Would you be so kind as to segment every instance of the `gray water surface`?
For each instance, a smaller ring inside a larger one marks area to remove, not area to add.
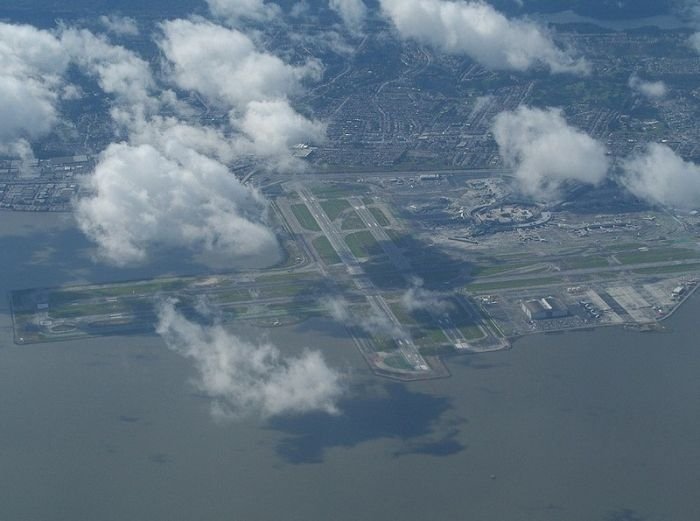
[[[168,351],[156,336],[118,337],[20,347],[12,344],[5,304],[0,320],[0,521],[149,520],[409,520],[696,521],[700,516],[697,488],[700,481],[700,356],[696,332],[700,298],[693,298],[669,323],[670,333],[646,334],[613,329],[523,339],[509,352],[450,359],[451,379],[406,385],[396,384],[373,377],[340,326],[318,319],[296,327],[263,331],[241,328],[241,336],[266,335],[286,352],[308,346],[323,349],[331,365],[349,372],[351,388],[339,417],[314,416],[219,424],[210,416],[208,399],[194,392],[191,363]],[[0,223],[3,289],[61,283],[67,280],[136,276],[92,267],[84,240],[68,226],[52,225],[50,219],[14,216],[22,221]]]

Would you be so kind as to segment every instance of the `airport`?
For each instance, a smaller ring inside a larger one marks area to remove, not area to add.
[[[700,272],[700,255],[694,230],[700,228],[700,219],[693,213],[676,214],[616,204],[607,214],[580,213],[565,200],[546,205],[518,201],[508,172],[477,171],[430,174],[411,172],[316,175],[247,177],[272,199],[272,221],[286,257],[277,267],[202,277],[181,277],[105,285],[16,291],[11,295],[16,343],[24,344],[152,330],[158,298],[176,297],[183,309],[194,309],[196,300],[203,298],[220,310],[224,321],[248,321],[262,327],[276,327],[300,322],[317,315],[333,319],[328,302],[342,301],[347,310],[341,319],[370,367],[380,376],[402,380],[441,378],[450,375],[441,359],[446,356],[509,349],[512,339],[528,334],[614,326],[656,329],[695,290]],[[583,197],[576,189],[573,202]]]

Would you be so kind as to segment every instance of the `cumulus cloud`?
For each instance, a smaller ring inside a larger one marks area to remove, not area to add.
[[[697,0],[686,0],[680,4],[680,16],[690,20],[694,25],[697,30],[700,26],[700,2]],[[695,32],[688,40],[689,45],[697,52],[700,53],[700,32]]]
[[[130,17],[114,15],[103,15],[99,17],[99,21],[106,30],[118,36],[137,36],[139,33],[139,28],[135,19]]]
[[[277,56],[258,50],[254,42],[242,32],[202,21],[180,20],[167,21],[162,25],[164,37],[158,42],[169,63],[172,78],[181,89],[198,92],[209,100],[223,106],[230,106],[240,110],[252,101],[266,101],[283,98],[301,92],[300,80],[318,75],[318,66],[312,63],[302,66],[293,66],[286,63]]]
[[[244,20],[261,21],[269,20],[280,14],[280,9],[276,4],[262,0],[206,0],[212,14],[224,20],[233,25],[237,24]]]
[[[317,121],[307,119],[295,111],[285,100],[261,101],[251,102],[242,118],[232,120],[232,124],[242,132],[245,138],[236,141],[237,147],[241,152],[254,155],[257,157],[270,159],[277,168],[293,167],[294,160],[289,154],[289,147],[306,141],[319,142],[325,138],[325,125]]]
[[[361,31],[367,14],[367,8],[363,1],[364,0],[330,0],[329,3],[330,8],[336,12],[341,18],[346,27],[352,32],[357,33]]]
[[[236,152],[230,138],[219,128],[197,126],[183,122],[173,117],[161,117],[157,116],[146,120],[137,121],[130,129],[130,142],[137,145],[146,144],[151,144],[169,156],[180,157],[184,154],[193,151],[198,154],[213,158],[225,164],[231,163],[236,156]]]
[[[340,374],[328,366],[320,352],[307,350],[295,357],[282,355],[278,348],[268,343],[254,344],[237,337],[217,323],[206,326],[190,321],[177,310],[175,301],[169,300],[159,305],[157,331],[163,338],[170,349],[194,362],[198,375],[195,383],[198,389],[213,400],[212,411],[216,416],[224,418],[238,418],[248,416],[268,417],[297,414],[319,411],[331,414],[338,414],[337,403],[343,392],[342,378]]]
[[[666,84],[662,81],[647,81],[640,78],[637,74],[633,74],[629,79],[629,87],[636,92],[650,99],[659,99],[665,97],[667,90]]]
[[[692,48],[699,53],[700,53],[700,32],[697,32],[690,36],[689,42]]]
[[[179,88],[199,93],[209,101],[229,109],[231,127],[226,131],[220,128],[204,127],[157,115],[166,104],[176,108],[177,115],[187,113],[173,92],[161,89],[154,79],[148,63],[134,53],[86,30],[64,28],[61,35],[63,47],[83,71],[96,78],[102,90],[115,99],[112,116],[125,132],[126,141],[110,145],[100,156],[93,175],[86,181],[90,194],[76,203],[75,214],[82,231],[97,244],[99,257],[115,265],[125,265],[147,261],[154,249],[186,248],[220,266],[249,260],[255,256],[263,256],[274,261],[279,254],[274,233],[266,226],[267,204],[259,193],[242,185],[226,166],[242,155],[251,156],[275,166],[295,166],[289,146],[307,139],[321,140],[325,129],[320,123],[305,118],[293,110],[285,96],[300,89],[300,80],[310,73],[312,66],[290,66],[275,56],[258,51],[250,39],[241,33],[206,22],[176,20],[164,23],[160,44],[170,66],[169,73]]]
[[[424,283],[422,279],[416,278],[413,282],[412,286],[405,292],[401,295],[401,303],[405,309],[410,312],[417,311],[428,311],[432,312],[443,313],[451,308],[451,305],[438,294],[434,292],[427,290],[423,287]]]
[[[290,12],[290,16],[294,18],[298,18],[303,17],[308,15],[310,10],[310,6],[306,0],[301,0],[292,5]]]
[[[0,155],[5,155],[17,159],[19,163],[19,173],[23,176],[30,176],[34,174],[32,167],[35,163],[36,159],[31,146],[29,142],[24,139],[17,139],[7,143],[0,143]]]
[[[388,316],[370,300],[371,312],[367,315],[361,315],[352,311],[349,303],[344,298],[327,298],[322,303],[324,307],[334,320],[348,327],[356,328],[365,332],[371,335],[377,335],[395,337],[403,335],[399,327],[390,321]]]
[[[63,76],[70,60],[63,49],[60,41],[51,33],[26,25],[16,25],[0,23],[0,147],[6,153],[20,152],[27,154],[28,141],[46,135],[52,128],[58,119],[57,107]]]
[[[187,248],[209,262],[228,265],[262,254],[273,261],[278,255],[276,239],[265,223],[267,205],[259,193],[242,185],[226,166],[236,155],[235,143],[219,129],[186,124],[174,118],[163,118],[156,115],[166,103],[178,103],[172,92],[161,90],[153,77],[148,63],[134,53],[86,30],[66,28],[61,33],[62,46],[83,72],[95,78],[103,91],[115,99],[112,116],[126,133],[126,141],[110,145],[100,156],[94,172],[85,182],[89,195],[76,202],[75,215],[81,230],[98,245],[98,256],[107,262],[122,266],[146,261],[155,248]]]
[[[465,54],[489,68],[524,71],[538,64],[546,65],[553,73],[564,73],[585,74],[589,72],[589,64],[557,46],[546,29],[530,21],[509,19],[489,5],[481,1],[413,0],[380,0],[381,7],[386,16],[391,20],[402,37],[416,40],[452,54]]]
[[[65,28],[61,35],[61,45],[82,71],[91,76],[95,77],[100,87],[105,93],[113,96],[119,105],[128,107],[131,112],[143,114],[156,111],[159,105],[155,97],[156,87],[149,64],[135,53],[121,46],[111,44],[103,37],[97,36],[85,29]]]
[[[625,160],[622,164],[624,175],[622,181],[625,187],[638,197],[652,203],[685,209],[696,208],[700,207],[700,166],[684,160],[670,148],[661,144],[650,144],[644,151]]]
[[[229,110],[232,127],[240,132],[237,141],[238,151],[269,159],[275,166],[288,166],[293,162],[288,146],[302,142],[317,142],[323,139],[325,132],[324,125],[295,112],[288,98],[302,92],[302,81],[306,78],[319,78],[320,66],[314,61],[298,66],[288,64],[275,55],[259,50],[251,39],[240,31],[202,21],[174,20],[162,24],[163,38],[158,42],[168,62],[169,73],[172,80],[181,89],[198,93],[211,103]]]
[[[297,167],[289,148],[298,142],[323,140],[325,126],[294,111],[288,97],[301,92],[303,79],[320,75],[320,67],[314,62],[294,66],[269,53],[260,51],[244,33],[205,22],[177,20],[164,23],[160,45],[171,66],[169,73],[178,87],[197,93],[230,110],[230,126],[226,131],[156,116],[167,106],[180,116],[190,113],[173,92],[162,88],[155,79],[148,63],[137,54],[85,29],[61,26],[55,35],[29,26],[0,24],[0,152],[31,161],[30,140],[47,134],[57,119],[57,105],[61,98],[79,96],[79,89],[65,84],[62,77],[71,63],[96,80],[101,89],[114,99],[111,115],[125,141],[110,145],[100,156],[94,173],[86,182],[90,195],[76,202],[76,216],[82,230],[97,243],[100,256],[113,264],[123,265],[145,261],[154,247],[184,248],[222,258],[238,259],[264,254],[273,259],[279,254],[273,233],[265,226],[267,206],[260,194],[241,185],[226,166],[242,155],[264,160],[270,165]]]
[[[226,155],[225,145],[217,144],[205,130],[189,129],[183,124],[174,124],[161,130],[151,127],[135,135],[132,143],[113,143],[102,153],[94,172],[87,182],[92,195],[76,202],[75,214],[82,231],[98,245],[98,253],[106,261],[116,265],[144,262],[155,247],[173,248],[184,247],[196,252],[229,259],[229,263],[254,255],[265,255],[273,259],[277,254],[276,239],[265,223],[266,204],[258,193],[242,185],[224,164],[202,152]],[[191,141],[184,142],[187,137],[203,140],[199,151],[194,149]]]
[[[523,193],[542,200],[550,200],[556,198],[563,183],[567,181],[575,181],[597,185],[606,177],[609,164],[604,145],[579,130],[569,126],[559,109],[550,109],[544,110],[525,107],[521,107],[514,111],[505,111],[496,116],[492,130],[501,155],[506,165],[514,170],[515,176]]]

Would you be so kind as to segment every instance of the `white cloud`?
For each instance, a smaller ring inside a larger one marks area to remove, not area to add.
[[[276,16],[280,14],[280,9],[276,4],[262,0],[206,0],[210,10],[215,16],[225,20],[230,24],[234,25],[239,23],[243,20],[263,21],[272,19]]]
[[[363,1],[364,0],[329,0],[329,5],[341,18],[346,27],[352,32],[357,33],[361,31],[367,15],[367,8]]]
[[[289,148],[293,145],[309,141],[317,143],[324,140],[325,134],[325,125],[315,121],[307,119],[298,113],[284,100],[258,101],[250,103],[243,117],[239,120],[233,119],[232,124],[241,131],[245,138],[236,141],[239,152],[262,158],[268,158],[276,168],[294,168],[295,163],[289,152]]]
[[[170,349],[194,362],[198,375],[195,386],[213,400],[212,410],[216,416],[227,418],[238,418],[248,416],[259,416],[263,418],[320,411],[331,414],[338,413],[337,402],[342,395],[343,389],[341,376],[327,365],[319,351],[306,350],[297,357],[283,356],[278,348],[268,343],[253,344],[235,336],[219,324],[204,326],[190,321],[178,312],[173,301],[165,301],[159,307],[157,332],[161,335]]]
[[[401,35],[433,46],[448,53],[465,54],[489,68],[523,71],[541,63],[555,73],[587,74],[590,68],[584,60],[575,58],[557,46],[546,29],[530,21],[509,19],[489,5],[481,1],[412,0],[380,0],[382,10],[391,20]]]
[[[92,194],[76,204],[76,216],[83,231],[97,244],[99,256],[110,263],[124,265],[146,261],[154,248],[187,248],[221,267],[249,260],[258,254],[274,260],[278,255],[276,239],[266,224],[266,204],[261,195],[241,184],[226,166],[243,154],[277,167],[296,167],[289,146],[308,139],[323,139],[324,126],[295,113],[285,96],[300,89],[300,81],[313,66],[292,67],[273,55],[258,52],[251,40],[241,33],[206,22],[176,20],[163,24],[163,38],[159,43],[170,63],[173,81],[183,89],[197,92],[209,100],[230,110],[231,131],[203,127],[156,115],[167,102],[180,114],[185,113],[174,93],[160,89],[153,77],[148,64],[134,53],[83,30],[65,29],[61,38],[65,47],[84,71],[95,77],[103,90],[115,98],[112,116],[128,136],[126,142],[111,145],[101,156],[88,185]]]
[[[609,167],[605,146],[583,132],[568,125],[559,109],[549,109],[545,110],[523,107],[511,112],[503,112],[496,116],[493,126],[493,133],[499,147],[499,151],[507,166],[513,168],[522,192],[533,197],[544,200],[556,198],[563,183],[570,180],[592,184],[599,184],[605,177]]]
[[[660,144],[650,144],[643,153],[639,153],[624,161],[622,165],[624,174],[622,182],[630,192],[642,199],[662,205],[687,209],[692,208],[700,208],[700,166],[684,160],[668,147]]]
[[[236,156],[235,148],[230,138],[220,130],[212,127],[202,127],[184,123],[175,118],[167,117],[154,117],[147,121],[142,119],[130,128],[130,142],[135,145],[150,144],[162,151],[169,157],[178,157],[191,151],[217,160],[225,164],[232,162]]]
[[[692,48],[698,52],[699,54],[700,52],[700,32],[696,32],[690,37],[689,42]]]
[[[64,48],[78,66],[86,73],[96,78],[101,89],[107,94],[114,96],[118,104],[128,107],[131,112],[141,114],[155,111],[159,106],[154,94],[156,86],[148,63],[133,52],[123,47],[111,44],[103,37],[95,35],[88,30],[69,28],[63,31],[61,35],[61,42]]]
[[[92,176],[86,181],[91,195],[76,202],[75,214],[82,231],[97,244],[99,257],[114,265],[125,265],[147,261],[154,248],[186,248],[210,262],[225,266],[263,254],[272,260],[278,256],[276,239],[265,223],[267,205],[259,194],[242,185],[225,165],[231,162],[236,154],[234,142],[219,130],[186,124],[175,119],[154,116],[165,103],[178,104],[172,92],[161,90],[154,80],[148,63],[132,52],[84,30],[64,29],[61,35],[63,46],[83,71],[96,78],[103,91],[116,99],[111,115],[128,135],[128,141],[110,145],[101,155]]]
[[[114,34],[120,36],[137,36],[139,33],[139,28],[135,19],[130,17],[114,15],[103,15],[98,18],[100,22],[105,28],[105,29]]]
[[[301,83],[304,78],[318,78],[321,68],[315,61],[298,66],[288,64],[275,55],[259,50],[251,39],[240,31],[201,21],[176,20],[163,23],[163,38],[158,42],[168,62],[169,73],[173,81],[182,89],[199,93],[209,102],[230,110],[231,126],[241,133],[235,138],[237,150],[243,154],[251,154],[267,160],[274,167],[294,165],[288,146],[303,142],[318,142],[324,138],[324,125],[303,116],[292,108],[289,98],[303,91]]]
[[[354,53],[356,49],[346,38],[341,32],[332,29],[317,31],[312,34],[306,33],[293,33],[289,34],[290,40],[301,46],[316,49],[323,52],[328,51],[339,55],[348,57]]]
[[[306,0],[300,0],[294,4],[290,10],[290,16],[294,18],[298,18],[303,17],[308,15],[310,11],[310,6]]]
[[[0,155],[4,155],[15,158],[19,161],[19,170],[20,174],[27,176],[35,174],[31,167],[32,167],[36,160],[30,143],[24,139],[20,138],[8,143],[0,143]]]
[[[112,144],[101,154],[97,167],[87,183],[94,195],[82,199],[76,203],[75,215],[83,232],[97,243],[99,256],[116,266],[144,262],[155,247],[174,248],[179,247],[229,260],[229,265],[247,257],[264,254],[273,259],[277,254],[277,241],[264,222],[266,204],[259,194],[242,185],[222,163],[203,153],[226,155],[226,149],[204,130],[187,129],[185,125],[170,123],[159,129],[155,126],[136,134],[133,143]],[[199,150],[194,149],[190,137],[200,141]]]
[[[322,303],[324,307],[334,320],[348,327],[353,327],[363,331],[371,335],[379,335],[393,337],[397,337],[402,336],[402,332],[398,326],[390,321],[388,316],[381,310],[373,306],[368,314],[359,314],[352,311],[350,305],[344,298],[325,298]]]
[[[680,5],[679,16],[680,16],[691,21],[697,30],[700,25],[700,2],[697,0],[686,0]],[[696,52],[700,53],[700,32],[696,32],[689,38],[688,43]]]
[[[27,141],[46,135],[52,129],[58,118],[57,105],[62,84],[62,76],[68,65],[69,60],[57,38],[49,32],[37,29],[31,26],[0,23],[0,146],[7,151],[16,150],[26,152]]]
[[[278,57],[266,52],[258,51],[254,42],[242,32],[202,21],[176,20],[163,23],[164,38],[158,42],[171,67],[170,72],[173,80],[182,89],[198,92],[212,102],[240,110],[250,101],[265,101],[285,98],[301,91],[300,81],[307,77],[313,77],[319,74],[318,67],[311,64],[298,67],[287,64]]]
[[[631,89],[650,99],[657,99],[665,97],[667,90],[666,84],[662,81],[647,81],[640,78],[637,74],[633,74],[630,78],[628,84]]]
[[[412,286],[405,292],[401,295],[401,303],[405,309],[410,312],[417,311],[427,311],[439,313],[443,313],[452,307],[443,297],[436,293],[425,289],[423,286],[424,282],[422,279],[416,278],[413,282]]]

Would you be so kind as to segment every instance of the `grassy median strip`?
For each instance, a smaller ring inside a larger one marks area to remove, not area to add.
[[[321,231],[321,229],[317,222],[305,204],[296,204],[291,206],[292,211],[300,225],[304,228],[311,231]]]
[[[343,199],[330,199],[319,202],[329,219],[334,220],[338,218],[344,211],[348,210],[351,206],[347,200]]]
[[[324,263],[328,265],[338,264],[342,261],[326,236],[316,238],[311,243]]]
[[[382,250],[380,245],[368,230],[352,233],[346,236],[345,240],[352,253],[357,257],[365,258],[382,253]]]
[[[466,286],[466,290],[471,293],[482,293],[495,290],[512,289],[517,289],[531,287],[547,286],[561,281],[556,278],[540,278],[538,279],[525,279],[488,283],[474,283]]]
[[[381,227],[385,227],[391,225],[388,219],[384,213],[380,208],[374,207],[369,207],[369,209],[372,214],[377,222]]]

